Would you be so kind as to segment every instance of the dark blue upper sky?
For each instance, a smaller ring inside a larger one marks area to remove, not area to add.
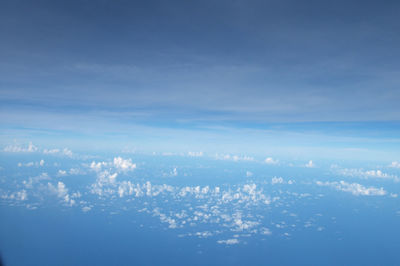
[[[267,123],[316,122],[398,121],[400,112],[399,68],[400,64],[400,21],[398,17],[400,5],[397,1],[130,1],[2,1],[0,5],[0,97],[3,126],[16,127],[71,129],[77,120],[102,132],[104,121],[121,123],[170,125],[181,123],[198,123],[209,125],[254,123],[263,125]]]

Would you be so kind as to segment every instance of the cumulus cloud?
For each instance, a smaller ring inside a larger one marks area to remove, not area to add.
[[[337,190],[352,193],[353,195],[360,196],[358,195],[365,196],[382,196],[387,194],[387,192],[381,187],[382,188],[370,187],[366,187],[360,184],[356,183],[348,183],[344,181],[336,182],[325,182],[317,181],[316,184],[320,186],[327,186],[335,188]]]
[[[268,157],[265,159],[265,163],[271,165],[275,165],[279,163],[279,162],[278,160],[274,160],[272,157]]]
[[[48,183],[48,189],[49,189],[51,193],[55,194],[60,198],[62,198],[65,203],[71,206],[75,204],[75,200],[73,198],[72,200],[70,196],[68,193],[68,189],[67,189],[65,184],[64,183],[59,181],[57,184],[57,186],[55,186],[50,183]]]
[[[100,171],[104,165],[105,166],[109,165],[105,162],[97,162],[97,164],[94,160],[90,165],[89,167],[93,170],[96,171]]]
[[[116,170],[118,172],[127,172],[136,169],[136,165],[134,162],[133,164],[131,159],[124,159],[121,157],[114,157],[112,162],[97,162],[93,161],[90,165],[89,167],[93,170],[97,171],[101,171],[104,168],[108,168]]]
[[[263,235],[271,235],[272,233],[270,230],[270,229],[264,227],[260,229],[260,233]]]
[[[253,173],[249,171],[246,171],[246,177],[250,177],[253,176]]]
[[[87,212],[91,210],[91,207],[86,206],[82,208],[83,213],[84,212]]]
[[[305,167],[310,168],[314,168],[315,166],[315,165],[311,159],[305,166]]]
[[[132,170],[136,168],[136,164],[132,163],[131,159],[124,159],[120,157],[115,157],[113,161],[113,163],[114,167],[118,169],[123,171],[127,171]]]
[[[400,180],[396,175],[391,175],[387,173],[385,173],[380,170],[368,170],[358,169],[338,168],[334,168],[335,171],[342,176],[355,177],[367,179],[371,178],[378,179],[391,179],[396,182],[399,182]]]
[[[17,164],[19,168],[20,167],[30,167],[34,166],[38,167],[40,166],[44,166],[45,162],[43,159],[38,162],[34,162],[22,163],[21,162]]]
[[[0,198],[5,199],[21,201],[23,201],[27,200],[28,197],[27,192],[24,188],[23,190],[14,192],[8,195],[6,194],[1,196]]]
[[[246,155],[242,156],[237,155],[223,154],[216,154],[215,157],[218,160],[231,160],[236,162],[241,161],[254,161],[254,158]]]
[[[391,167],[396,168],[400,168],[400,162],[397,161],[393,161],[390,166]]]
[[[203,152],[199,151],[201,152],[188,152],[188,156],[193,157],[202,157],[203,156]]]
[[[239,244],[239,240],[235,238],[232,239],[220,240],[217,241],[218,244],[223,244],[230,245]]]
[[[85,172],[77,168],[72,168],[67,172],[71,175],[85,174],[83,173]]]
[[[45,154],[56,154],[60,152],[60,150],[58,149],[44,149],[43,152]]]
[[[17,144],[13,145],[6,146],[3,150],[6,152],[35,152],[39,149],[34,145],[31,143],[33,142],[29,142],[28,146],[21,146]]]
[[[65,148],[62,150],[62,154],[69,157],[72,157],[73,154],[72,151],[67,148]]]
[[[271,183],[272,185],[276,184],[280,184],[284,183],[284,181],[282,177],[274,177],[271,179]]]
[[[43,152],[45,154],[53,155],[58,154],[63,155],[68,157],[72,157],[73,156],[73,152],[69,149],[67,148],[61,149],[63,150],[59,149],[55,148],[57,149],[44,149]]]
[[[171,173],[171,176],[177,176],[178,174],[176,166]]]
[[[62,169],[58,170],[57,175],[58,176],[66,176],[67,174],[68,173],[64,170],[60,170]]]

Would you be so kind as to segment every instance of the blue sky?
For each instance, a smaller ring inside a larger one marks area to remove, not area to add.
[[[253,1],[232,0],[228,1],[105,1],[44,1],[2,0],[0,6],[0,256],[7,265],[372,265],[395,265],[398,261],[400,205],[400,37],[400,1],[299,1],[295,0]]]
[[[180,151],[199,150],[213,152],[233,152],[303,156],[326,156],[394,160],[398,159],[400,98],[399,81],[399,52],[400,38],[398,34],[400,4],[396,1],[387,1],[383,4],[375,1],[215,1],[190,2],[186,1],[34,1],[3,1],[0,10],[0,32],[3,37],[0,46],[0,65],[1,139],[4,146],[17,141],[23,143],[33,141],[43,146],[66,146],[76,149],[121,149],[127,146],[149,151]]]

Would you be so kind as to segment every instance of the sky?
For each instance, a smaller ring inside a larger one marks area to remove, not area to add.
[[[396,1],[334,1],[167,1],[2,1],[0,11],[0,32],[3,37],[0,43],[0,105],[1,137],[3,146],[16,142],[28,144],[30,140],[47,147],[60,145],[78,149],[120,149],[128,147],[149,151],[182,151],[197,150],[213,152],[238,152],[301,156],[324,156],[326,150],[335,157],[375,159],[380,158],[397,159],[399,144],[399,52],[400,38],[398,34],[400,4]]]
[[[0,8],[0,264],[15,265],[398,265],[400,203],[400,37],[400,1],[313,1],[309,0],[129,1],[117,0],[45,1],[2,0]]]

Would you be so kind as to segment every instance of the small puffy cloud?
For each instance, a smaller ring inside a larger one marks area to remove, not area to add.
[[[384,173],[380,170],[368,170],[370,171],[366,171],[365,174],[365,175],[369,176],[382,178],[386,178],[388,175]]]
[[[72,151],[67,148],[64,148],[62,152],[63,155],[70,157],[72,157],[73,154]]]
[[[243,161],[254,161],[254,158],[249,156],[229,155],[231,154],[216,154],[215,157],[218,160],[231,160],[236,162]]]
[[[107,163],[103,162],[97,162],[97,163],[93,161],[90,165],[89,167],[93,170],[96,171],[101,171],[102,167],[107,165]]]
[[[249,171],[246,171],[246,177],[250,177],[253,176],[253,173]]]
[[[60,152],[60,150],[58,149],[44,149],[43,152],[45,154],[55,154]]]
[[[1,195],[0,198],[14,200],[20,201],[24,201],[28,199],[27,193],[25,189],[22,189],[24,190],[14,192],[9,195]]]
[[[12,145],[6,146],[3,150],[6,152],[35,152],[39,149],[37,147],[30,142],[27,147],[21,146],[17,144],[16,145]]]
[[[84,173],[79,169],[77,168],[71,168],[68,173],[71,175],[76,175]]]
[[[21,163],[22,162],[18,163],[18,167],[30,167],[34,166],[38,167],[40,166],[44,166],[44,162],[45,163],[43,159],[38,162],[35,162]]]
[[[235,238],[231,239],[223,240],[218,240],[217,243],[219,244],[223,244],[230,245],[239,244],[239,240]]]
[[[98,172],[102,170],[102,168],[108,168],[110,169],[115,168],[116,171],[117,169],[117,172],[127,172],[135,169],[137,164],[133,163],[132,163],[131,159],[124,159],[121,157],[114,157],[113,161],[111,162],[92,162],[89,167],[93,170]]]
[[[84,212],[87,212],[91,210],[91,207],[86,206],[82,208],[83,213]]]
[[[392,175],[385,173],[380,170],[368,170],[364,171],[363,169],[348,169],[346,168],[342,169],[338,168],[340,169],[336,169],[336,172],[343,176],[355,177],[367,179],[371,178],[382,179],[391,179],[396,182],[399,182],[400,180],[396,175]]]
[[[193,157],[202,157],[203,156],[203,152],[199,151],[201,152],[188,152],[188,156]]]
[[[171,173],[171,176],[177,176],[178,174],[176,166]]]
[[[270,230],[270,229],[264,227],[260,229],[260,233],[263,235],[271,235],[272,233]]]
[[[123,171],[127,171],[132,170],[136,168],[136,164],[134,163],[132,163],[131,159],[124,159],[120,157],[115,157],[113,161],[113,163],[114,167],[118,169]]]
[[[272,157],[268,157],[265,159],[265,163],[271,165],[275,165],[279,163],[279,161],[272,158]]]
[[[68,190],[65,185],[64,183],[59,181],[57,184],[57,186],[55,186],[50,183],[48,183],[48,187],[51,193],[55,194],[60,198],[62,198],[64,202],[71,206],[75,204],[75,200],[73,198],[72,200],[69,194],[68,195]]]
[[[59,149],[44,149],[43,152],[45,154],[53,155],[57,154],[64,155],[68,157],[72,157],[73,156],[73,152],[67,148],[65,148],[61,150]]]
[[[48,183],[48,187],[51,192],[55,194],[57,194],[58,197],[64,197],[68,192],[68,190],[63,182],[58,182],[56,187],[50,183]]]
[[[34,162],[22,163],[20,163],[22,162],[18,163],[18,167],[24,167],[22,166],[29,167],[34,166]]]
[[[315,166],[315,165],[311,159],[305,166],[305,167],[310,168],[314,168]]]
[[[317,181],[316,184],[320,186],[327,186],[335,188],[337,190],[352,193],[353,195],[360,196],[358,195],[365,196],[382,196],[387,194],[387,193],[383,188],[367,187],[357,183],[348,183],[344,181],[336,182],[325,182]]]
[[[283,184],[284,182],[283,178],[281,177],[274,177],[271,179],[271,183],[272,185],[279,184]]]
[[[400,168],[400,162],[397,161],[393,161],[390,166],[391,167],[396,168]]]
[[[58,176],[66,176],[67,174],[68,173],[64,170],[60,170],[62,169],[58,170],[57,175]]]
[[[100,180],[107,180],[112,183],[113,183],[118,175],[118,173],[113,173],[113,174],[106,170],[104,171],[99,173],[99,176]]]

